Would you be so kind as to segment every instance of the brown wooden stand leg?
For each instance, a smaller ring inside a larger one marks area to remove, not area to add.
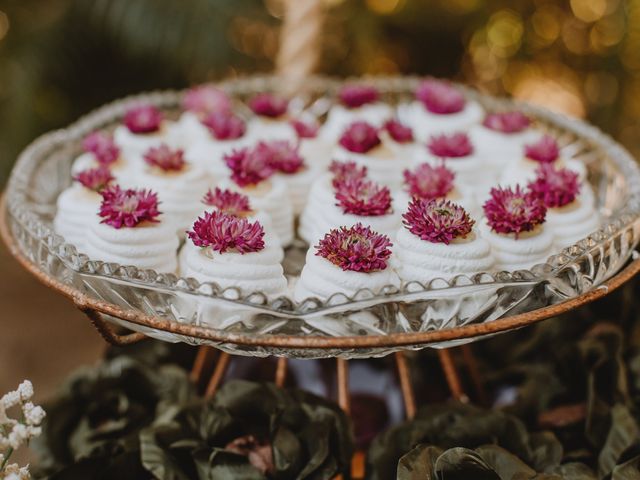
[[[348,367],[347,360],[340,358],[336,358],[337,370],[337,379],[338,401],[339,406],[348,414],[350,414],[350,407],[349,384]]]
[[[198,352],[193,365],[190,375],[190,380],[197,386],[203,382],[205,377],[213,368],[216,351],[213,347],[206,346],[202,346],[198,347]]]
[[[466,403],[468,402],[468,398],[462,388],[462,384],[450,351],[449,349],[439,349],[438,351],[439,357],[448,385],[453,396],[457,400]]]
[[[112,325],[103,318],[101,313],[89,308],[80,308],[82,312],[86,315],[105,341],[115,346],[122,346],[136,343],[147,337],[143,334],[138,332],[134,332],[122,335],[115,332]]]
[[[206,389],[205,394],[205,398],[212,398],[217,391],[223,379],[229,365],[230,359],[230,355],[225,352],[221,352],[216,365],[212,376]]]
[[[408,419],[414,418],[416,410],[415,399],[410,373],[405,354],[402,352],[395,352],[395,359],[405,408],[405,414]]]
[[[280,357],[277,359],[277,363],[275,377],[275,385],[281,388],[285,385],[288,369],[287,357]]]
[[[478,368],[478,366],[471,344],[466,344],[461,347],[463,358],[471,379],[473,383],[477,398],[478,404],[485,406],[488,404],[488,399]]]

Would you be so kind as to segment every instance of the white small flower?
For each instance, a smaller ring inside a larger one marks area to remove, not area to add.
[[[31,401],[24,404],[22,409],[25,420],[27,424],[36,426],[40,425],[46,415],[45,411],[39,406],[34,405]]]
[[[3,405],[4,409],[7,410],[19,404],[20,402],[20,395],[18,391],[12,391],[5,394],[0,400]]]
[[[16,424],[13,428],[8,437],[9,443],[11,447],[15,450],[19,448],[24,442],[30,438],[30,432],[28,427],[23,424]]]
[[[23,402],[29,400],[33,397],[34,393],[33,386],[29,380],[25,380],[18,386],[18,390],[20,397]]]

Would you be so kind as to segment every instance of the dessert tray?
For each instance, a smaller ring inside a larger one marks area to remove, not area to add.
[[[51,229],[58,195],[70,184],[71,163],[78,155],[82,138],[96,129],[110,128],[119,123],[127,108],[138,101],[149,103],[177,118],[182,92],[156,92],[125,98],[96,110],[65,129],[46,134],[34,141],[20,156],[11,175],[1,208],[3,237],[18,260],[43,282],[67,296],[90,317],[106,338],[122,344],[144,335],[167,341],[213,346],[231,354],[259,356],[273,355],[302,358],[340,357],[347,358],[382,356],[399,350],[449,347],[522,326],[556,315],[606,294],[640,270],[640,260],[630,261],[640,240],[640,169],[626,150],[597,129],[585,123],[510,100],[492,98],[461,86],[466,97],[478,101],[488,112],[517,108],[535,120],[536,127],[552,134],[571,159],[584,163],[603,228],[528,270],[478,273],[472,276],[458,276],[450,280],[436,279],[426,284],[411,282],[387,287],[378,292],[362,290],[350,297],[337,293],[325,301],[311,298],[299,303],[288,297],[271,299],[261,292],[247,292],[234,288],[220,289],[217,285],[130,266],[91,260]],[[341,82],[316,76],[306,82],[304,91],[291,100],[290,108],[322,119],[329,111]],[[391,106],[412,100],[418,77],[368,78]],[[252,77],[219,84],[239,105],[256,93],[278,89],[278,77]],[[299,239],[285,251],[284,272],[291,281],[299,276],[308,246]],[[137,333],[118,335],[113,328],[123,327]]]

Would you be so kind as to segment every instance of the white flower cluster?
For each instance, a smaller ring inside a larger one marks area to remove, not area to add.
[[[34,405],[31,401],[34,394],[33,387],[30,381],[26,380],[19,385],[17,390],[9,392],[0,398],[0,480],[25,480],[31,478],[27,467],[20,467],[16,464],[9,464],[8,460],[13,451],[41,434],[41,424],[45,416],[45,412],[40,406]],[[9,417],[9,410],[14,408],[21,410],[21,420]]]

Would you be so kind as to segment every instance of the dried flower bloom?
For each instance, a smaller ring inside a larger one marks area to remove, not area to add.
[[[420,83],[415,92],[416,97],[425,107],[429,111],[436,114],[450,114],[459,112],[463,110],[466,102],[463,94],[456,88],[446,81],[431,79]]]
[[[378,135],[378,130],[374,127],[366,122],[362,121],[357,121],[350,124],[345,130],[339,140],[340,145],[351,152],[358,153],[365,153],[371,150],[380,144],[381,141]]]
[[[546,213],[546,208],[541,200],[532,193],[524,190],[519,185],[514,188],[492,188],[489,198],[483,206],[488,225],[496,232],[505,234],[514,233],[517,238],[520,233],[530,231],[545,221]]]
[[[319,123],[314,119],[308,119],[304,120],[300,119],[293,119],[290,123],[295,131],[297,136],[301,139],[306,138],[316,138],[320,127]]]
[[[577,173],[565,168],[556,169],[552,164],[544,163],[539,166],[536,172],[536,179],[528,184],[528,188],[537,198],[541,199],[544,204],[547,208],[557,207],[561,207],[569,204],[575,200],[580,191],[580,185],[579,178]]]
[[[269,177],[275,172],[270,162],[270,152],[262,148],[246,148],[237,149],[228,154],[223,157],[226,164],[232,171],[231,178],[237,185],[244,187],[258,184]]]
[[[256,252],[264,249],[264,229],[258,221],[252,223],[245,218],[239,218],[219,211],[205,212],[205,213],[195,221],[191,231],[187,232],[188,236],[195,245],[201,247],[209,247],[213,250],[222,253],[229,251],[236,251],[241,254]]]
[[[148,105],[139,105],[131,107],[124,115],[124,122],[127,127],[132,133],[139,134],[143,134],[157,132],[161,127],[164,116],[162,112],[154,106]]]
[[[246,124],[244,120],[236,115],[228,111],[217,111],[207,114],[202,121],[202,123],[209,131],[212,136],[218,140],[228,140],[241,138],[246,133]]]
[[[223,190],[217,187],[213,190],[208,190],[203,199],[203,204],[214,207],[219,211],[238,217],[243,217],[252,213],[249,197],[241,193],[232,191],[228,189]]]
[[[449,169],[443,165],[436,166],[434,167],[426,163],[419,165],[414,171],[404,170],[404,179],[409,193],[412,197],[424,199],[432,199],[445,197],[453,190],[455,174]]]
[[[428,145],[429,151],[435,156],[443,158],[459,158],[471,155],[474,151],[473,146],[467,134],[460,132],[458,133],[444,134],[432,136]]]
[[[553,163],[559,156],[559,147],[557,142],[551,135],[544,135],[535,143],[525,145],[525,154],[526,158],[542,163]]]
[[[464,238],[470,233],[475,222],[462,207],[444,199],[435,199],[427,200],[414,198],[409,204],[407,212],[403,216],[403,224],[409,231],[423,240],[435,243],[443,243],[448,244],[456,238]]]
[[[262,93],[253,97],[249,102],[249,107],[256,115],[274,118],[279,117],[286,113],[288,106],[288,100],[273,94],[267,93]]]
[[[362,216],[378,216],[387,214],[391,211],[392,199],[389,189],[370,180],[362,179],[349,179],[340,182],[336,188],[335,197],[337,201],[336,205],[340,207],[344,213]]]
[[[158,209],[159,200],[156,193],[149,190],[139,189],[122,189],[117,185],[112,185],[104,189],[101,193],[102,197],[102,201],[99,212],[99,216],[103,218],[102,222],[111,226],[117,229],[124,227],[134,227],[144,221],[157,222],[157,218],[161,213]]]
[[[93,154],[97,162],[104,166],[109,165],[117,161],[120,155],[120,149],[115,143],[112,137],[105,132],[95,131],[85,137],[82,142],[82,146],[83,150]]]
[[[379,92],[374,86],[358,84],[344,85],[338,94],[338,97],[341,103],[348,108],[357,108],[367,104],[376,102],[379,98]]]
[[[88,189],[98,192],[105,188],[114,178],[109,169],[103,166],[99,166],[99,167],[83,170],[74,175],[73,179]]]
[[[344,162],[333,160],[329,167],[329,171],[333,174],[332,184],[335,189],[341,182],[352,179],[364,179],[367,175],[367,167],[358,165],[355,161],[350,161]]]
[[[181,171],[186,165],[184,158],[184,153],[182,149],[171,149],[167,144],[162,144],[157,147],[150,147],[143,156],[144,160],[147,165],[158,168],[166,172],[172,172]]]
[[[392,244],[387,236],[373,231],[369,228],[359,223],[349,228],[343,227],[332,230],[324,236],[316,247],[316,255],[325,258],[345,271],[371,272],[386,269],[387,261],[391,254],[390,248]]]
[[[246,456],[250,464],[256,468],[263,475],[267,474],[272,475],[275,471],[275,467],[273,457],[272,446],[268,441],[260,440],[253,435],[245,435],[245,436],[237,438],[232,441],[225,446],[224,450],[232,452],[241,455]]]
[[[504,133],[518,133],[528,128],[531,122],[529,117],[518,111],[512,111],[508,112],[504,112],[488,114],[483,121],[484,126],[492,130]]]
[[[299,172],[304,166],[304,160],[300,154],[298,146],[292,144],[285,140],[272,140],[259,142],[255,147],[255,150],[258,155],[268,157],[268,164],[275,170],[287,174],[293,174]]]
[[[402,123],[396,119],[391,119],[385,123],[384,127],[390,136],[395,142],[400,143],[411,143],[414,139],[413,130],[408,126]]]
[[[211,85],[199,85],[189,89],[185,94],[182,101],[182,107],[184,110],[191,111],[199,115],[206,115],[214,112],[225,113],[230,113],[232,109],[232,103],[230,97],[223,90]]]

